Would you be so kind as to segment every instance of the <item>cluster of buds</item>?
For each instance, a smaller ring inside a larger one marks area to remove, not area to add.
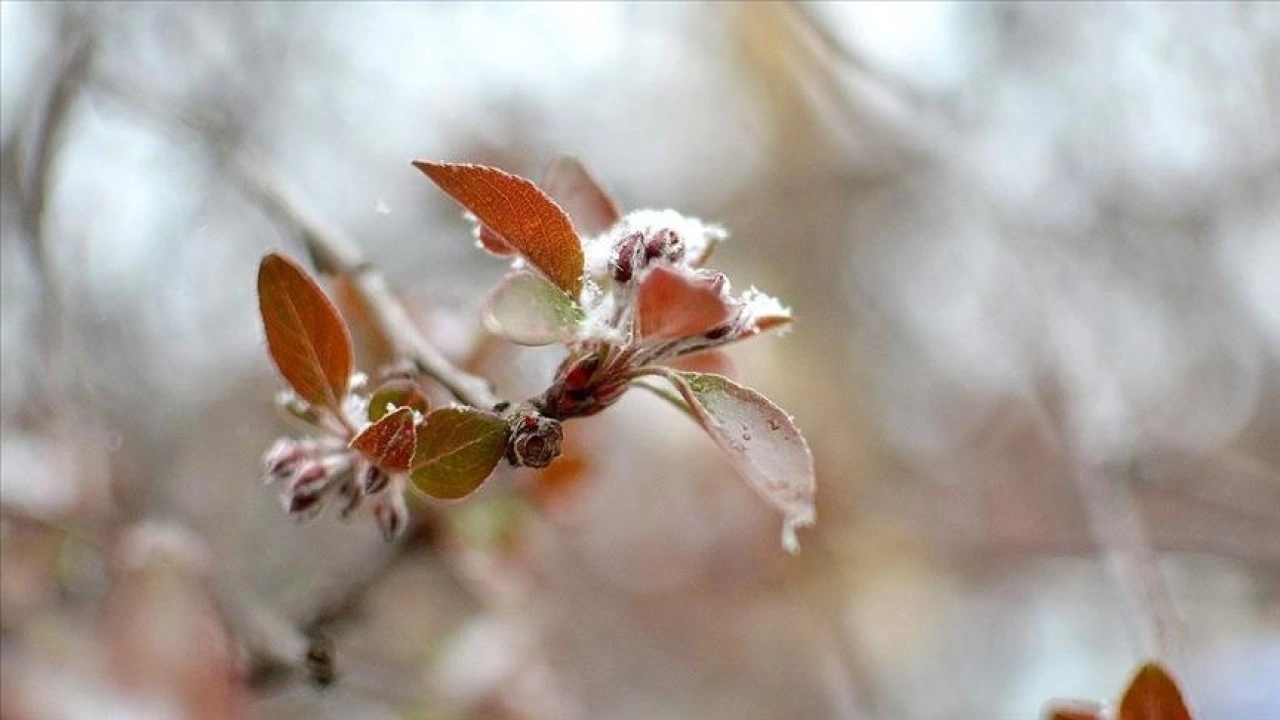
[[[350,392],[345,399],[341,413],[311,406],[289,391],[282,391],[277,398],[277,405],[289,415],[310,425],[313,433],[300,438],[282,437],[265,453],[263,460],[265,481],[278,487],[282,507],[289,516],[302,523],[315,518],[328,506],[335,503],[339,516],[348,520],[360,507],[367,507],[387,542],[397,537],[408,524],[408,511],[405,495],[408,480],[404,474],[387,472],[377,467],[361,453],[349,447],[356,428],[369,424],[361,420],[369,399],[357,392]],[[363,387],[363,376],[353,377],[352,390],[357,391]]]
[[[714,352],[723,346],[790,322],[790,312],[776,300],[753,288],[735,297],[724,274],[702,267],[726,234],[722,229],[672,211],[639,210],[626,215],[606,231],[584,242],[586,281],[577,300],[583,317],[568,345],[570,351],[549,389],[532,403],[545,416],[555,418],[583,417],[597,413],[615,402],[633,380],[653,366],[679,365],[683,358],[700,354],[722,365],[728,361]]]

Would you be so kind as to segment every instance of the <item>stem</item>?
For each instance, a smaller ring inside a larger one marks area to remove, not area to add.
[[[364,258],[358,247],[339,232],[326,228],[305,213],[287,190],[256,163],[241,157],[231,164],[231,171],[243,190],[273,215],[295,229],[320,273],[349,279],[356,293],[369,310],[378,331],[399,355],[411,361],[419,371],[440,383],[461,402],[482,409],[492,409],[502,401],[493,391],[489,382],[457,367],[423,336],[402,304],[395,296],[384,276]]]

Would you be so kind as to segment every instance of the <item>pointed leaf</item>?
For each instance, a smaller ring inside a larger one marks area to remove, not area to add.
[[[270,354],[281,374],[299,396],[309,403],[338,409],[352,372],[353,354],[350,334],[339,312],[320,287],[299,265],[281,255],[271,252],[261,260],[257,282],[260,309]]]
[[[639,287],[637,305],[637,330],[640,338],[678,339],[700,335],[732,318],[734,310],[723,295],[721,282],[717,276],[706,274],[695,274],[664,265],[656,265],[647,272]]]
[[[384,383],[374,392],[370,398],[367,410],[367,416],[370,422],[376,422],[395,409],[403,407],[411,409],[425,416],[429,409],[428,401],[417,384],[411,380],[405,379],[394,379]]]
[[[1118,720],[1191,720],[1191,715],[1186,706],[1178,686],[1168,673],[1158,663],[1147,663],[1140,668],[1125,693],[1119,705]]]
[[[418,430],[417,450],[413,459],[411,477],[415,486],[427,495],[442,499],[457,499],[470,494],[489,477],[506,450],[509,432],[506,421],[496,414],[467,407],[449,407],[436,410],[429,414],[426,421]]]
[[[482,311],[482,321],[487,331],[518,344],[535,346],[571,340],[583,318],[583,312],[574,300],[546,280],[529,272],[518,271],[506,275],[490,293]]]
[[[480,165],[419,162],[413,164],[481,222],[517,250],[559,288],[575,298],[581,292],[584,258],[579,238],[567,214],[545,193],[529,180],[494,168]]]
[[[679,372],[667,370],[662,373],[674,384],[691,408],[706,431],[729,458],[737,471],[766,500],[784,513],[783,545],[790,553],[798,552],[799,546],[795,534],[796,527],[812,525],[814,521],[815,476],[812,457],[808,445],[791,417],[761,394],[719,375]]]
[[[409,468],[414,455],[417,438],[413,411],[407,407],[402,407],[383,417],[360,432],[350,443],[350,447],[362,453],[373,465],[389,473],[403,472]]]
[[[575,157],[561,156],[552,161],[544,172],[541,186],[560,206],[566,210],[579,230],[589,235],[596,235],[610,228],[619,220],[620,214],[617,204],[609,194]]]

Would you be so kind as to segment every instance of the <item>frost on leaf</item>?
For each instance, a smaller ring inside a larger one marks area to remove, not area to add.
[[[575,157],[561,156],[552,161],[545,171],[540,185],[560,206],[566,210],[580,231],[588,235],[595,235],[605,231],[619,221],[620,213],[615,201]]]
[[[1117,716],[1118,720],[1191,720],[1191,715],[1176,683],[1168,673],[1157,663],[1147,663],[1140,668],[1133,679],[1120,702]]]
[[[815,475],[812,456],[805,440],[790,416],[762,395],[719,375],[685,372],[667,371],[663,374],[676,386],[705,430],[728,457],[740,475],[764,498],[784,514],[783,546],[794,555],[799,549],[795,528],[814,524]]]
[[[402,472],[408,469],[415,453],[416,433],[413,410],[407,407],[402,407],[383,417],[360,432],[350,443],[350,447],[360,452],[378,469],[391,473]]]
[[[507,275],[489,294],[482,311],[482,322],[488,331],[517,344],[535,346],[571,340],[583,319],[582,310],[575,301],[559,289],[540,277],[528,272],[517,271]]]
[[[257,282],[260,310],[270,354],[281,374],[299,396],[308,403],[338,410],[352,373],[353,353],[349,331],[338,310],[315,281],[297,264],[281,255],[271,252],[261,260]]]
[[[506,451],[509,430],[506,421],[496,414],[467,407],[448,407],[432,411],[417,432],[417,448],[411,464],[411,478],[415,487],[429,496],[441,499],[458,499],[470,494],[488,478]]]
[[[555,285],[572,297],[577,297],[582,287],[584,256],[579,238],[568,215],[556,202],[529,180],[488,166],[467,164],[434,163],[419,161],[412,164],[483,224],[481,241],[486,228],[516,250]],[[492,237],[489,244],[497,244]]]

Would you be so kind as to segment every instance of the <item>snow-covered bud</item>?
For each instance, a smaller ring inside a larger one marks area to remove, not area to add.
[[[510,464],[518,467],[545,468],[560,454],[563,438],[562,424],[557,420],[546,417],[533,408],[526,408],[517,412],[510,420],[511,435],[507,448],[506,457]]]

